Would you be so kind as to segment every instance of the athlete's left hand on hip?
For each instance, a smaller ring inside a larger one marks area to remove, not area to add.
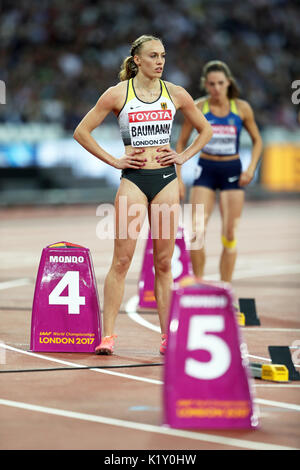
[[[161,165],[162,166],[167,166],[173,163],[181,165],[184,161],[183,157],[174,150],[169,147],[161,147],[156,150],[161,153],[156,158],[156,159]]]

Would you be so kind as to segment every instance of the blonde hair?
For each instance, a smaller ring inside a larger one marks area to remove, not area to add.
[[[120,69],[119,77],[121,81],[127,80],[136,76],[138,71],[138,67],[134,61],[134,56],[139,53],[143,44],[148,41],[155,40],[161,41],[161,39],[150,35],[142,35],[133,42],[130,51],[130,56],[126,57],[121,66],[121,71]]]
[[[224,74],[230,82],[227,93],[228,98],[232,99],[237,98],[240,94],[239,88],[234,77],[233,76],[228,66],[223,62],[218,60],[214,60],[205,64],[203,68],[202,77],[201,75],[200,85],[201,89],[205,90],[205,83],[207,76],[210,72],[219,71],[223,72]]]

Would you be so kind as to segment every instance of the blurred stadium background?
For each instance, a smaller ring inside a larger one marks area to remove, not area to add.
[[[86,152],[72,137],[75,127],[108,87],[117,83],[119,68],[124,57],[128,55],[132,40],[143,34],[153,34],[162,38],[167,52],[167,61],[163,78],[186,88],[195,99],[200,96],[199,83],[202,67],[208,60],[219,59],[228,63],[240,86],[242,98],[251,102],[264,142],[264,155],[256,175],[247,192],[249,198],[290,195],[298,197],[300,193],[300,92],[292,88],[293,84],[300,89],[300,3],[296,0],[247,0],[243,2],[232,0],[69,0],[2,0],[0,7],[0,203],[2,207],[24,204],[58,204],[111,202],[119,181],[119,171],[109,167]],[[124,152],[116,119],[110,115],[93,135],[106,150],[120,157]],[[241,157],[245,166],[250,156],[251,141],[245,132],[242,136]],[[183,167],[183,177],[188,185],[192,182],[195,158]],[[181,120],[178,112],[173,133],[173,144],[175,146]]]

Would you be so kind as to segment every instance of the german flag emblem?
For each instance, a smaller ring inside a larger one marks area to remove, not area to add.
[[[161,102],[161,107],[163,110],[167,109],[167,103],[163,102],[162,104]]]

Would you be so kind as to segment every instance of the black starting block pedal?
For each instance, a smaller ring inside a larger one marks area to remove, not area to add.
[[[300,374],[295,368],[291,355],[290,350],[288,346],[268,346],[269,353],[272,361],[272,363],[283,364],[287,367],[289,374],[289,380],[295,381],[299,381],[300,379]]]
[[[258,317],[256,307],[255,299],[253,298],[240,298],[238,299],[239,305],[239,311],[237,315],[238,320],[238,324],[241,326],[260,326],[260,320]]]

